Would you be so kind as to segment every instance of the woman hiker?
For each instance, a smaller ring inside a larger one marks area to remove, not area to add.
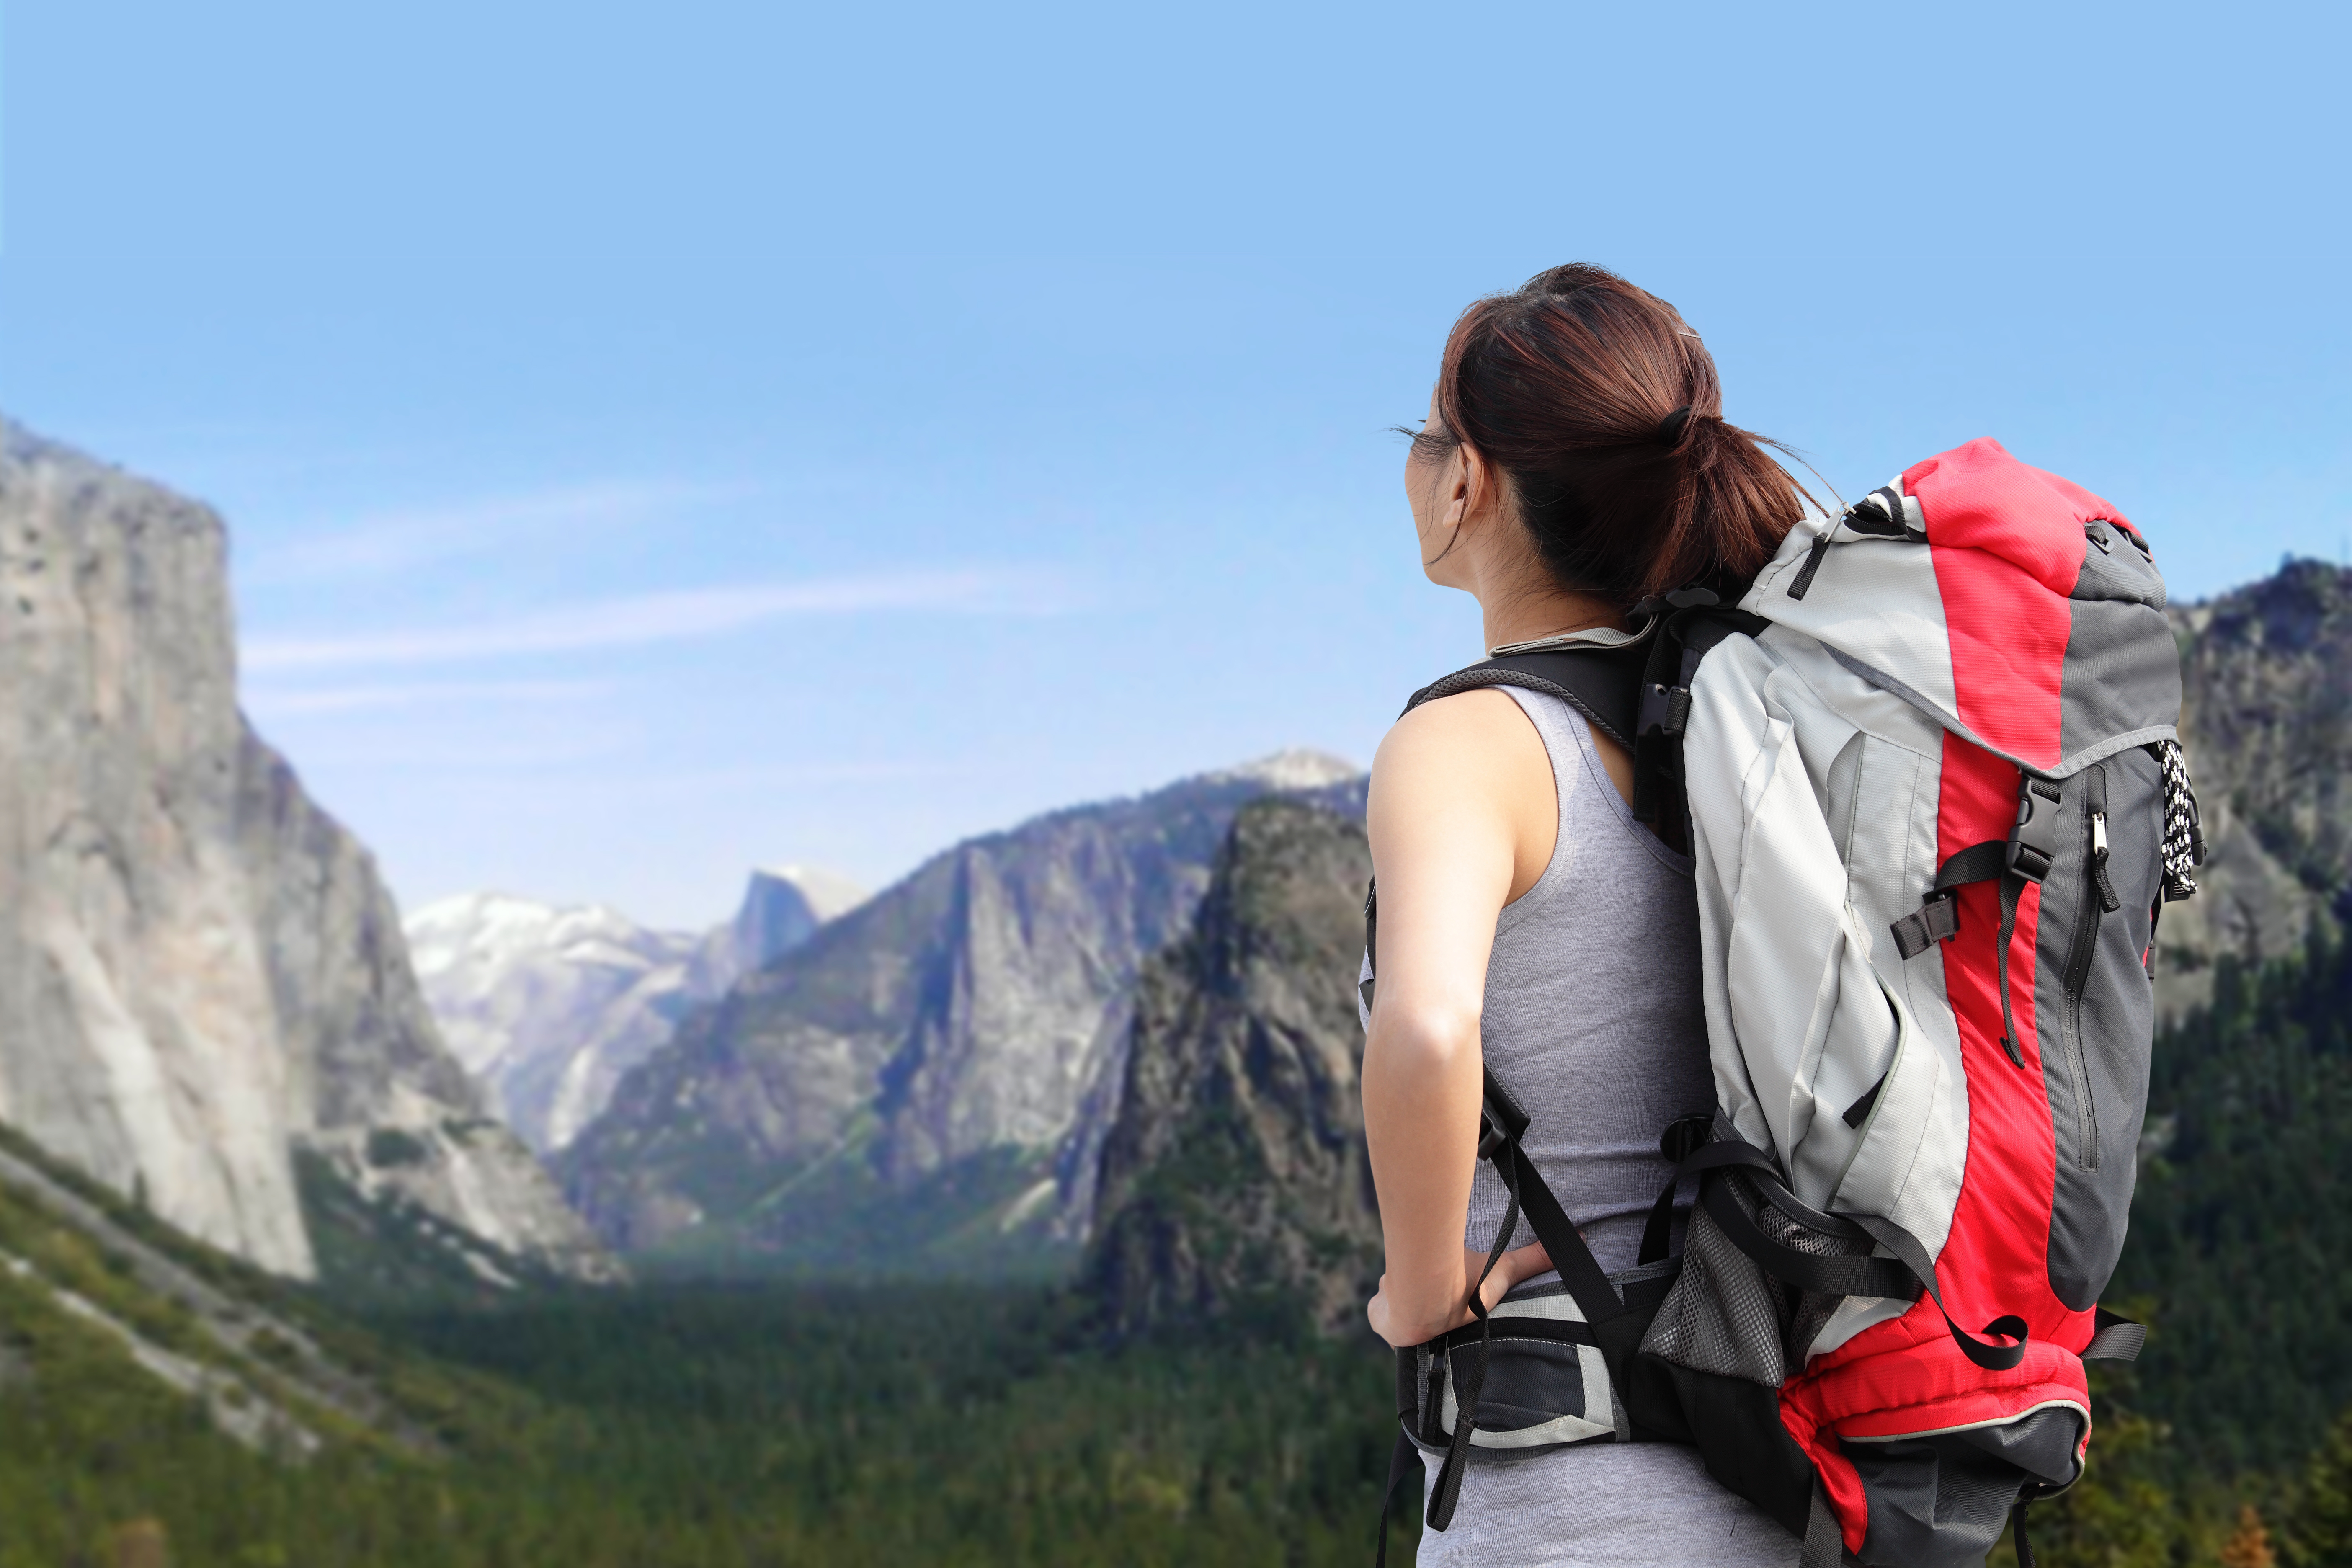
[[[1633,759],[1559,699],[1519,688],[1485,687],[1424,702],[1397,722],[1377,752],[1368,810],[1379,903],[1361,1095],[1387,1259],[1369,1321],[1393,1346],[1411,1347],[1473,1321],[1467,1303],[1508,1202],[1499,1177],[1479,1157],[1483,1067],[1531,1114],[1526,1150],[1606,1271],[1634,1267],[1647,1215],[1670,1172],[1658,1129],[1713,1104],[1691,864],[1632,816]],[[1426,576],[1478,600],[1489,652],[1552,640],[1622,642],[1643,597],[1696,582],[1739,583],[1765,564],[1801,514],[1802,492],[1753,436],[1726,422],[1714,362],[1673,307],[1601,268],[1571,264],[1469,308],[1448,337],[1425,424],[1412,438],[1404,481]],[[1450,1528],[1423,1535],[1421,1564],[1654,1564],[1785,1567],[1798,1553],[1789,1531],[1712,1479],[1691,1447],[1603,1441],[1465,1465]],[[1516,1287],[1549,1279],[1550,1261],[1524,1220],[1482,1290],[1490,1306]],[[1433,1486],[1441,1460],[1423,1455]]]

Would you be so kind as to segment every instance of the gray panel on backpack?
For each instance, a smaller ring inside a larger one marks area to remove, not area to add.
[[[2136,1148],[2145,1107],[2154,1013],[2153,985],[2142,963],[2159,886],[2164,812],[2160,765],[2147,751],[2134,750],[2108,759],[2068,781],[2061,810],[2068,851],[2042,886],[2035,995],[2038,1040],[2056,1154],[2047,1267],[2053,1294],[2076,1311],[2094,1306],[2123,1248],[2136,1173]],[[2093,813],[2102,805],[2107,853],[2105,869],[2118,907],[2106,911],[2095,879]]]
[[[1916,1568],[1979,1568],[2000,1536],[2023,1487],[2063,1488],[2076,1477],[2084,1421],[2078,1408],[2065,1405],[2045,1408],[2006,1424],[1887,1441],[1844,1440],[1841,1447],[1860,1476],[1869,1504],[1863,1562]]]
[[[2104,600],[2072,605],[2072,626],[2061,673],[2061,758],[2073,760],[2117,737],[2138,734],[2152,740],[2157,730],[2171,735],[2180,708],[2181,688],[2178,650],[2162,612],[2147,605]]]

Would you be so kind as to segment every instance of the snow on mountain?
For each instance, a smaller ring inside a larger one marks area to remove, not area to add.
[[[560,907],[494,892],[458,896],[420,909],[404,922],[416,973],[446,1040],[502,1119],[541,1154],[562,1148],[604,1110],[622,1075],[656,1050],[688,1010],[722,995],[739,979],[806,941],[826,920],[857,902],[863,894],[844,879],[825,872],[784,868],[754,872],[736,919],[704,935],[652,930],[601,905]]]
[[[1289,792],[1319,789],[1349,782],[1362,776],[1363,770],[1349,761],[1326,752],[1302,748],[1291,748],[1204,776],[1211,783],[1243,781],[1257,783],[1276,791]]]

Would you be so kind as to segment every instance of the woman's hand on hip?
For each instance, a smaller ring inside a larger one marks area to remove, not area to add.
[[[1399,1315],[1390,1296],[1387,1274],[1383,1274],[1377,1292],[1367,1306],[1367,1318],[1374,1332],[1398,1349],[1418,1345],[1475,1319],[1467,1306],[1470,1286],[1486,1266],[1487,1251],[1465,1247],[1460,1287],[1452,1299],[1457,1303],[1450,1316],[1435,1321],[1414,1321]],[[1490,1310],[1515,1286],[1550,1270],[1553,1265],[1540,1242],[1503,1253],[1479,1291],[1483,1304]]]

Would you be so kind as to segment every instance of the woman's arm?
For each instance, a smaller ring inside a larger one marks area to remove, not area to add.
[[[1469,1319],[1466,1298],[1486,1255],[1463,1244],[1484,1095],[1480,1023],[1488,959],[1499,910],[1539,879],[1558,836],[1558,797],[1549,757],[1533,726],[1506,692],[1482,689],[1416,708],[1391,729],[1374,763],[1367,817],[1379,892],[1375,993],[1361,1077],[1366,1131],[1383,1232],[1387,1270],[1367,1313],[1375,1331],[1397,1346],[1418,1344]],[[1486,1302],[1550,1266],[1539,1244],[1507,1254],[1486,1282]]]

